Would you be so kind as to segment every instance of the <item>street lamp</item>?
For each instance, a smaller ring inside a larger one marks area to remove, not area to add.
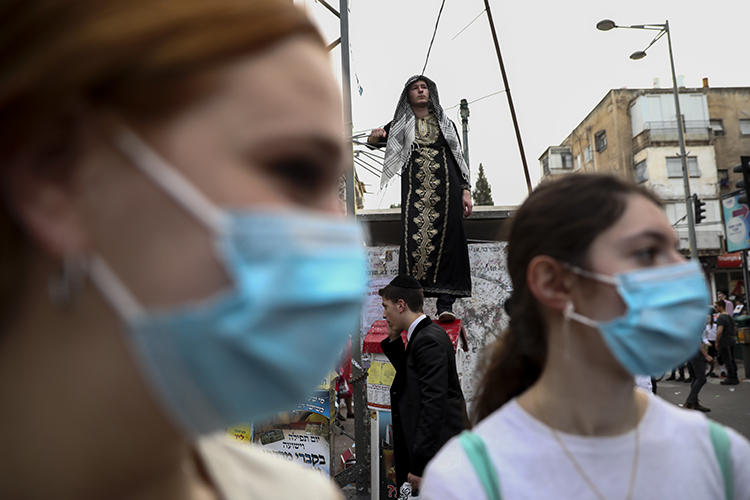
[[[683,178],[690,248],[692,259],[698,258],[694,219],[690,204],[691,196],[689,182],[689,176],[681,110],[680,109],[678,89],[675,71],[669,25],[668,20],[663,24],[650,24],[623,26],[619,26],[612,20],[606,19],[597,23],[596,28],[602,31],[608,31],[615,28],[648,30],[659,31],[655,37],[644,50],[633,52],[629,57],[634,60],[639,60],[647,56],[646,51],[657,41],[666,34],[668,41],[669,55],[675,104],[675,110]]]

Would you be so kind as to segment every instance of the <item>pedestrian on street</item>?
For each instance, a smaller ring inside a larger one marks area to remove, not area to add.
[[[404,87],[391,122],[372,131],[367,141],[371,147],[386,147],[381,183],[381,190],[397,175],[401,180],[401,231],[399,259],[399,273],[410,275],[419,281],[427,297],[437,297],[436,304],[439,322],[456,320],[453,308],[456,298],[471,297],[471,279],[467,243],[462,219],[471,215],[473,207],[470,191],[470,173],[458,137],[456,126],[441,107],[436,84],[430,78],[420,75],[409,78]]]
[[[337,214],[336,186],[345,153],[340,97],[321,35],[304,13],[287,0],[79,0],[0,3],[0,295],[2,330],[0,337],[0,498],[81,500],[341,498],[340,491],[323,475],[228,437],[228,427],[296,408],[332,368],[361,312],[367,276],[361,229],[351,220]]]
[[[721,385],[735,385],[739,383],[736,363],[733,350],[736,342],[736,329],[733,318],[725,311],[725,302],[720,300],[715,303],[715,307],[718,311],[719,315],[716,321],[717,326],[716,333],[716,343],[718,347],[719,354],[726,368],[727,375],[725,379],[720,382]]]
[[[703,336],[703,342],[705,345],[707,354],[713,359],[709,364],[709,368],[707,376],[714,378],[718,377],[714,372],[714,362],[718,353],[716,349],[716,330],[717,328],[714,319],[716,312],[715,308],[712,306],[707,317],[707,320]]]
[[[690,382],[690,379],[687,377],[685,377],[685,371],[687,367],[687,363],[682,363],[676,368],[672,369],[670,376],[666,380],[670,381],[673,380],[679,382]],[[675,375],[679,372],[679,376]]]
[[[499,336],[489,351],[472,411],[477,423],[472,431],[451,440],[427,467],[422,485],[422,499],[614,499],[750,499],[750,443],[736,432],[709,421],[702,413],[684,410],[634,386],[634,376],[660,374],[690,357],[700,340],[710,297],[701,266],[695,261],[686,262],[677,249],[680,243],[656,196],[645,188],[605,175],[575,174],[540,184],[516,212],[510,231],[507,260],[512,283],[509,329]]]
[[[724,305],[724,310],[730,317],[733,316],[734,304],[732,300],[731,301],[725,291],[717,291],[717,297],[718,301],[721,301]]]
[[[453,345],[445,330],[431,321],[423,312],[423,291],[418,281],[407,275],[399,275],[391,281],[389,285],[379,291],[389,329],[389,336],[381,342],[381,347],[396,371],[390,390],[394,438],[394,451],[397,485],[409,482],[414,490],[419,490],[424,468],[437,452],[449,439],[468,427],[468,420],[465,403],[457,372]],[[407,343],[404,347],[401,331],[407,331]]]
[[[698,396],[701,389],[706,382],[706,363],[713,363],[713,357],[707,352],[707,345],[702,338],[699,345],[699,351],[688,361],[688,366],[692,382],[689,394],[684,404],[685,409],[692,409],[704,412],[710,412],[710,409],[699,402]],[[708,315],[710,321],[712,315]]]

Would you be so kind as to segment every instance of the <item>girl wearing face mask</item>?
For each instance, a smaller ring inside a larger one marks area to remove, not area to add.
[[[420,496],[425,498],[592,499],[750,499],[750,444],[736,432],[709,421],[702,413],[680,409],[634,386],[634,376],[659,374],[691,357],[698,347],[710,298],[699,263],[685,261],[678,251],[679,242],[656,197],[647,190],[604,175],[572,175],[540,185],[519,208],[510,233],[507,264],[514,285],[509,308],[510,326],[488,353],[479,395],[472,408],[478,423],[472,432],[451,440],[427,467]]]
[[[97,0],[73,2],[41,0],[32,2],[4,2],[0,8],[0,174],[3,202],[0,218],[2,332],[0,336],[0,498],[131,499],[339,498],[336,488],[319,474],[223,439],[226,427],[295,407],[332,368],[352,329],[356,328],[367,275],[359,227],[337,215],[336,181],[343,172],[340,97],[321,38],[305,16],[286,0]]]

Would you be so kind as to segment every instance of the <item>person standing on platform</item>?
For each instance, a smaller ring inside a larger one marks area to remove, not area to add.
[[[465,403],[458,377],[452,343],[445,330],[432,322],[423,312],[423,291],[418,281],[408,275],[400,275],[379,291],[384,309],[384,316],[389,326],[389,336],[381,342],[382,350],[397,371],[390,390],[394,437],[394,454],[398,486],[408,481],[414,489],[419,489],[424,468],[433,457],[448,440],[469,426]],[[407,330],[407,345],[403,343],[400,333]]]
[[[386,147],[381,189],[397,174],[401,176],[401,211],[402,232],[399,257],[399,273],[413,276],[422,286],[425,296],[437,298],[438,321],[456,320],[453,307],[456,298],[471,297],[471,283],[468,250],[462,219],[471,215],[473,208],[470,192],[470,172],[464,157],[455,124],[449,119],[440,105],[436,83],[422,75],[410,77],[404,87],[392,121],[383,127],[374,129],[366,141],[373,147]]]

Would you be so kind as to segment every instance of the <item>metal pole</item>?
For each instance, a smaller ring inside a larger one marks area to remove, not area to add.
[[[352,336],[353,384],[353,400],[355,415],[356,475],[356,488],[358,492],[368,492],[370,476],[369,470],[370,462],[369,411],[367,405],[366,382],[362,365],[361,346],[361,331],[358,327]],[[351,102],[351,83],[349,50],[350,44],[349,39],[348,0],[340,0],[339,16],[340,20],[342,79],[344,119],[345,123],[345,137],[351,137],[353,132],[353,124]],[[353,143],[349,142],[349,153],[346,158],[348,166],[346,177],[346,202],[348,215],[355,218],[355,204],[353,158]]]
[[[468,103],[466,99],[461,99],[460,104],[460,114],[462,121],[463,142],[464,156],[465,161],[468,167],[470,165],[469,160],[468,133],[468,118],[470,114],[469,111]]]
[[[499,63],[513,123],[525,176],[528,192],[531,193],[532,189],[529,172],[521,137],[520,130],[518,124],[512,99],[509,85],[504,65],[502,58],[490,7],[489,0],[484,0],[485,4],[489,23],[494,42],[495,48]]]
[[[679,101],[679,94],[674,64],[670,31],[668,21],[665,21],[665,28],[668,40],[669,55],[673,85],[673,91],[675,103],[675,111],[677,123],[678,137],[682,167],[686,210],[687,215],[689,240],[691,256],[691,259],[698,259],[698,255],[695,228],[694,217],[691,205],[691,195],[689,183],[688,158],[686,153],[685,142],[683,131],[683,124]]]

